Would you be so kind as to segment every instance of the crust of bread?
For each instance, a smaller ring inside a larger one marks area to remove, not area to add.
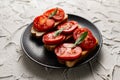
[[[94,50],[98,44],[98,40],[96,38],[96,45],[92,50],[88,51],[82,51],[81,57],[77,59],[70,61],[66,61],[58,59],[59,63],[64,64],[68,67],[72,67],[76,65],[75,64],[87,56],[90,52]]]
[[[42,36],[42,35],[46,33],[47,32],[40,32],[35,29],[34,29],[33,25],[31,29],[31,34],[36,37],[38,38]],[[55,27],[60,24],[67,21],[68,19],[68,15],[66,13],[65,16],[63,20],[58,22],[55,22],[54,28]]]
[[[57,45],[48,45],[44,44],[44,46],[47,50],[51,51],[55,51],[54,50]]]

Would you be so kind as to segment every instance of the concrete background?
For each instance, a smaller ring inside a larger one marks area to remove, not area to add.
[[[120,80],[120,76],[119,78],[120,72],[120,0],[0,0],[0,80]],[[21,49],[20,44],[20,39],[21,35],[27,26],[32,22],[35,17],[39,15],[44,11],[52,7],[56,7],[56,6],[64,9],[66,13],[70,13],[78,15],[83,17],[89,20],[95,24],[98,27],[102,34],[103,38],[103,46],[99,55],[95,59],[84,65],[78,67],[67,69],[53,69],[41,66],[35,63],[26,57]]]

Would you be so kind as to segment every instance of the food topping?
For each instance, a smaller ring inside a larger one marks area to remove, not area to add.
[[[34,27],[37,31],[41,31],[42,32],[50,30],[52,27],[53,29],[53,27],[55,23],[56,22],[52,19],[48,19],[46,16],[42,15],[37,17],[34,19],[33,25],[34,23]]]
[[[51,9],[47,11],[44,13],[42,14],[44,15],[48,17],[48,18],[52,18],[56,21],[60,21],[64,19],[65,13],[63,9],[59,8],[54,8],[52,9]]]
[[[63,33],[68,34],[74,33],[72,32],[78,27],[78,23],[75,21],[69,21],[65,23],[58,26],[58,29],[65,28],[63,31]]]
[[[64,41],[65,37],[63,34],[57,35],[59,36],[54,36],[55,32],[51,32],[49,33],[48,33],[43,36],[43,40],[44,44],[50,44],[54,45],[59,44]]]
[[[82,49],[87,50],[89,50],[95,47],[96,45],[96,40],[91,31],[87,28],[79,28],[75,30],[73,34],[73,36],[75,40],[79,38],[80,35],[83,35],[81,34],[87,31],[88,33],[88,34],[85,39],[80,45],[82,48]]]
[[[81,55],[82,51],[81,47],[77,46],[73,48],[69,47],[70,46],[74,44],[72,43],[64,43],[59,46],[55,48],[55,53],[58,58],[64,60],[73,60],[79,58]]]

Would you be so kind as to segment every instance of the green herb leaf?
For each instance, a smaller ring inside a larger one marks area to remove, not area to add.
[[[72,47],[76,47],[74,46],[78,45],[84,41],[84,40],[87,36],[88,32],[85,32],[77,39]]]
[[[58,8],[56,8],[49,16],[48,18],[52,18],[55,14],[56,16],[56,14],[58,10]]]
[[[56,31],[55,31],[54,35],[55,37],[59,35],[65,28],[62,28],[60,29]]]

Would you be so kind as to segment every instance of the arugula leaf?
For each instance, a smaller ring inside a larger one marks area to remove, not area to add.
[[[60,29],[56,31],[55,31],[54,35],[55,37],[59,35],[64,29],[65,28],[62,28]]]
[[[55,14],[56,16],[56,14],[58,10],[58,8],[56,8],[49,16],[48,18],[52,18]]]
[[[74,46],[78,45],[84,41],[84,40],[87,36],[88,32],[83,32],[85,33],[81,34],[81,36],[77,39],[72,47],[76,47]]]

